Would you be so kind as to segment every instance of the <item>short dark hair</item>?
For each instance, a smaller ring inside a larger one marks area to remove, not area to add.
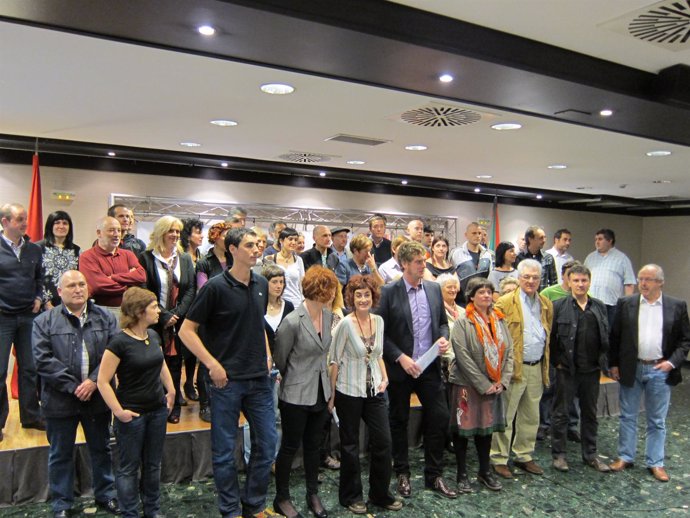
[[[423,233],[426,234],[432,233],[433,235],[434,231],[433,228],[429,225],[424,225],[423,229]]]
[[[276,277],[285,277],[285,270],[279,266],[274,263],[270,262],[265,262],[262,267],[261,275],[269,281]]]
[[[439,242],[445,242],[447,249],[445,256],[445,259],[448,260],[450,249],[449,240],[444,236],[436,236],[432,241],[431,249],[433,249],[435,245]]]
[[[530,239],[534,239],[535,237],[535,232],[538,230],[542,230],[544,229],[540,226],[536,225],[529,226],[526,231],[524,236],[526,244],[527,245],[529,245]]]
[[[476,292],[483,288],[489,288],[493,293],[494,289],[493,283],[486,278],[480,277],[475,277],[470,280],[467,285],[465,291],[466,300],[471,301],[474,296]]]
[[[566,228],[560,228],[562,229],[558,229],[554,234],[554,239],[560,239],[564,233],[565,234],[572,235],[572,232]]]
[[[568,270],[577,265],[581,265],[580,261],[576,260],[572,260],[565,263],[564,263],[561,269],[561,275],[565,275]]]
[[[256,233],[252,230],[245,227],[228,230],[224,240],[224,245],[226,250],[229,251],[229,246],[232,245],[237,248],[240,244],[245,235],[248,235],[256,237]]]
[[[568,274],[568,279],[574,274],[579,274],[586,275],[591,281],[591,272],[589,268],[583,265],[578,262],[570,267]]]
[[[499,243],[496,249],[495,254],[495,267],[499,267],[504,266],[505,262],[505,255],[508,250],[516,248],[512,242],[505,241]]]
[[[357,275],[350,277],[345,289],[345,306],[352,309],[354,305],[354,295],[357,290],[369,289],[372,295],[372,307],[376,307],[380,299],[380,287],[378,282],[370,275]]]
[[[46,220],[44,231],[44,241],[51,245],[55,245],[55,237],[53,232],[53,228],[55,221],[64,220],[68,222],[69,228],[64,245],[66,249],[71,248],[73,244],[73,225],[72,220],[68,213],[61,210],[50,213]]]
[[[117,208],[123,208],[129,210],[127,206],[123,204],[119,203],[113,205],[108,208],[107,212],[107,216],[114,217],[116,217],[115,212]]]
[[[615,247],[615,234],[613,230],[607,228],[603,228],[596,231],[595,236],[598,235],[602,235],[606,240],[611,242],[613,247],[614,245]]]
[[[296,236],[300,235],[299,234],[294,228],[290,227],[286,227],[280,232],[278,240],[280,242],[289,237]]]
[[[183,220],[183,228],[180,235],[180,239],[181,245],[184,251],[188,251],[187,250],[189,246],[189,242],[193,229],[197,229],[201,232],[203,232],[203,228],[204,226],[200,219],[196,218],[189,218]]]
[[[370,218],[369,223],[369,227],[371,230],[373,222],[380,220],[382,220],[386,225],[387,221],[386,217],[381,214],[377,213]]]

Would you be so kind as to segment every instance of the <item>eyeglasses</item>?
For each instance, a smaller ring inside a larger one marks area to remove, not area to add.
[[[540,280],[541,276],[539,275],[528,275],[524,274],[520,276],[522,277],[521,278],[528,281],[535,281]]]

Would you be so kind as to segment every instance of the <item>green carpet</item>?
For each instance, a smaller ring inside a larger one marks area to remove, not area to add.
[[[456,501],[445,500],[423,489],[422,465],[423,455],[419,448],[410,452],[413,468],[412,484],[413,497],[405,501],[404,510],[395,513],[372,508],[370,516],[386,516],[400,518],[503,517],[640,517],[683,516],[689,514],[690,496],[690,413],[687,408],[690,397],[690,368],[684,368],[685,382],[672,391],[672,404],[667,423],[666,466],[672,480],[668,483],[658,483],[644,468],[644,444],[640,441],[636,468],[617,474],[600,474],[580,463],[579,445],[571,442],[568,453],[570,472],[560,473],[551,468],[549,443],[538,443],[536,459],[546,470],[541,478],[519,472],[513,481],[504,481],[504,490],[494,494],[473,481],[476,493],[460,496]],[[218,516],[212,479],[187,484],[167,485],[163,487],[162,510],[168,518],[186,518]],[[337,504],[338,471],[323,472],[320,495],[331,516],[335,518],[355,516]],[[599,453],[607,463],[616,457],[618,418],[600,419],[599,436]],[[33,504],[0,509],[0,517],[27,517],[34,518],[52,516],[49,504]],[[310,516],[305,506],[302,471],[296,470],[293,477],[293,500],[305,517]],[[81,499],[76,502],[72,515],[110,516],[95,510],[92,499]],[[455,480],[454,455],[446,453],[446,476],[449,482]],[[469,474],[476,472],[476,462],[471,454]],[[272,500],[275,491],[270,487],[268,505]],[[644,418],[640,424],[641,438],[644,430]],[[474,447],[470,441],[470,453]]]

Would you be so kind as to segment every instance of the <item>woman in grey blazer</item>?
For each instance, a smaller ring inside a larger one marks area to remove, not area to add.
[[[280,450],[276,462],[276,496],[272,506],[276,512],[290,518],[301,517],[290,498],[289,484],[293,459],[300,445],[302,446],[306,483],[306,496],[307,506],[316,518],[327,518],[327,513],[318,496],[319,450],[325,425],[330,417],[327,405],[331,392],[328,374],[327,358],[331,342],[331,325],[332,315],[328,307],[338,288],[338,281],[333,272],[316,264],[307,271],[301,284],[305,301],[284,319],[277,330],[273,359],[282,376],[279,404],[282,426],[282,438]]]

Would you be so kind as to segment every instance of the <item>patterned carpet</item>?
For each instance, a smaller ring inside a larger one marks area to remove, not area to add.
[[[423,455],[420,449],[411,450],[413,497],[405,502],[405,508],[397,513],[375,509],[369,516],[387,516],[400,518],[501,517],[614,517],[684,516],[689,514],[690,496],[690,412],[688,408],[690,399],[690,369],[686,366],[684,373],[685,382],[673,390],[672,403],[668,421],[666,465],[672,481],[665,484],[655,481],[643,466],[644,457],[639,457],[635,468],[619,474],[599,474],[580,463],[579,445],[570,442],[568,454],[570,473],[560,473],[551,468],[549,442],[539,443],[535,459],[545,468],[545,476],[537,477],[519,472],[513,481],[504,481],[504,491],[493,493],[473,482],[476,492],[451,501],[442,499],[423,489],[422,466]],[[167,485],[163,488],[163,511],[168,518],[188,518],[218,516],[212,479],[187,484]],[[320,494],[332,518],[351,517],[351,513],[337,504],[338,471],[326,471],[323,476]],[[600,419],[599,438],[599,453],[607,463],[616,456],[618,418]],[[33,504],[0,509],[0,517],[35,517],[52,516],[49,504]],[[309,516],[304,500],[302,471],[296,470],[293,479],[293,502]],[[102,512],[96,512],[92,499],[77,500],[73,515],[108,516]],[[446,457],[446,476],[449,481],[455,481],[454,456],[448,453]],[[476,462],[471,460],[469,474],[476,472]],[[274,493],[272,487],[269,493],[269,506]],[[641,442],[639,451],[645,451]],[[270,506],[266,514],[272,515]]]

